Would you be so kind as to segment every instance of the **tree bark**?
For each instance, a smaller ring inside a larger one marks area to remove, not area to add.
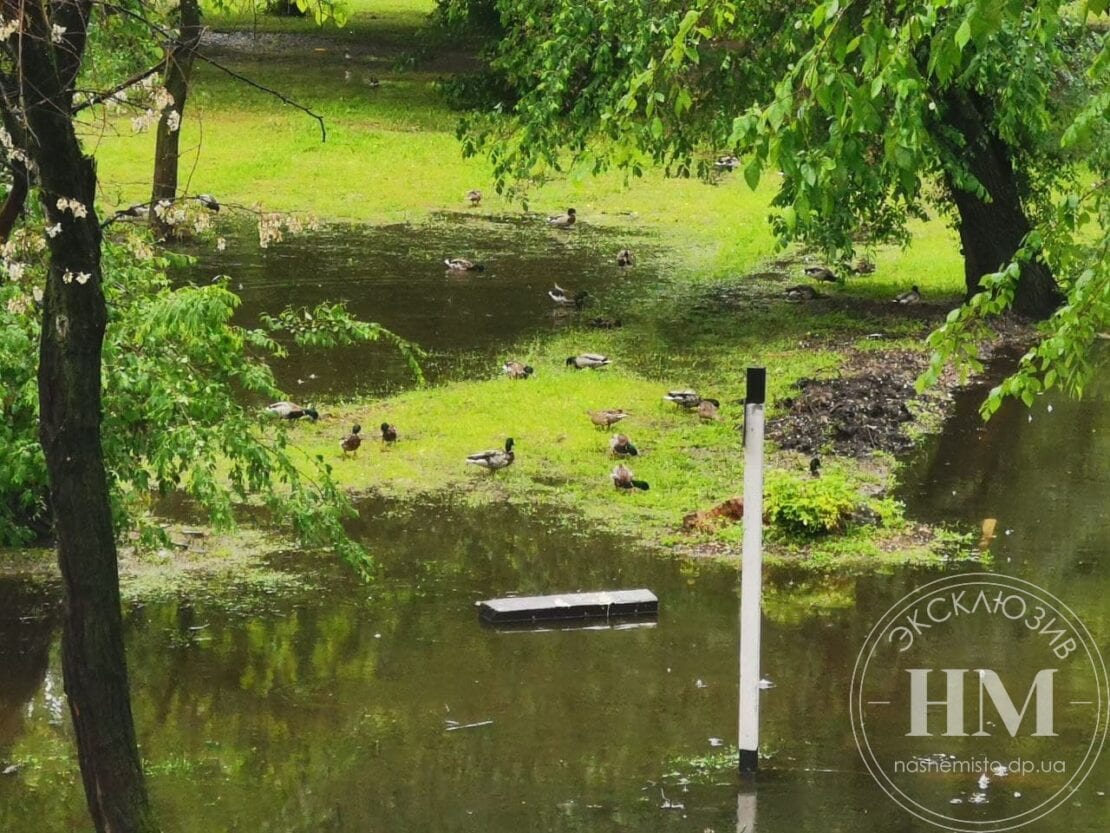
[[[179,0],[180,36],[166,51],[163,83],[173,102],[162,111],[157,130],[151,202],[152,208],[164,199],[173,202],[177,198],[180,149],[180,128],[184,115],[196,50],[201,34],[201,14],[198,0]],[[163,236],[171,230],[152,209],[150,215],[152,225],[158,235]],[[177,113],[177,128],[172,124],[171,115]]]
[[[94,209],[96,175],[93,160],[83,155],[70,115],[75,82],[84,50],[91,3],[87,0],[52,5],[49,19],[41,5],[2,0],[0,8],[7,20],[23,20],[16,45],[7,44],[19,72],[4,81],[2,92],[4,114],[25,121],[26,150],[35,163],[47,224],[61,223],[61,232],[48,239],[49,264],[44,295],[39,360],[40,439],[47,466],[59,564],[63,580],[62,667],[86,799],[97,833],[146,833],[157,830],[144,781],[131,712],[118,579],[117,554],[101,440],[101,359],[107,316],[100,266],[101,235]],[[63,37],[52,36],[52,26],[63,26]]]
[[[29,173],[25,165],[17,159],[10,159],[9,164],[12,174],[12,186],[3,204],[0,208],[0,244],[7,243],[16,223],[22,214],[25,206],[29,190]]]
[[[964,93],[951,93],[947,96],[945,120],[964,137],[964,146],[955,151],[966,168],[986,190],[986,197],[960,187],[950,173],[947,184],[959,214],[958,228],[964,257],[966,290],[968,299],[978,292],[983,276],[997,271],[1010,262],[1032,227],[1023,207],[1019,184],[1007,145],[989,129],[980,104]],[[1022,262],[1020,276],[1016,285],[1012,308],[1019,314],[1036,319],[1047,318],[1061,304],[1063,297],[1048,266],[1040,261]]]

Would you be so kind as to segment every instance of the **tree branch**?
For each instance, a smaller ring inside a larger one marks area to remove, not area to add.
[[[165,65],[165,58],[153,66],[135,75],[109,89],[91,96],[71,109],[71,113],[75,114],[86,108],[97,105],[111,98],[120,92],[142,81],[146,78],[161,71]]]
[[[318,122],[321,130],[322,142],[326,142],[326,130],[324,118],[310,109],[279,92],[255,81],[225,66],[198,50],[195,54],[196,57],[236,79],[250,86],[274,96],[286,104],[307,114]]]

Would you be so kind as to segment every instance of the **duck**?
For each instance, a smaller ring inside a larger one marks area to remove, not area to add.
[[[715,400],[709,399],[703,399],[699,404],[697,410],[698,416],[702,419],[707,421],[718,420],[719,403]]]
[[[814,455],[809,462],[809,469],[811,477],[816,478],[820,477],[821,473],[822,463],[820,457]]]
[[[615,487],[622,490],[629,490],[634,488],[645,491],[649,490],[650,486],[647,482],[635,479],[632,470],[622,463],[614,468],[611,473],[611,477]]]
[[[838,282],[839,278],[832,270],[825,266],[805,266],[804,271],[805,275],[812,279],[828,282]]]
[[[817,299],[825,297],[811,286],[802,284],[789,287],[783,292],[788,301],[803,302]]]
[[[573,208],[568,208],[564,214],[557,215],[549,217],[547,222],[550,227],[559,228],[570,228],[576,223],[576,210]]]
[[[534,368],[517,361],[508,361],[502,367],[502,372],[511,379],[525,379],[531,376],[534,372]]]
[[[900,294],[893,299],[893,303],[903,305],[915,304],[921,300],[921,294],[917,285],[913,285],[911,289]]]
[[[623,269],[633,266],[635,261],[633,253],[628,248],[623,248],[618,252],[616,257],[617,265]]]
[[[860,275],[871,274],[876,271],[876,266],[874,262],[865,257],[860,257],[855,263],[853,269],[855,273]]]
[[[568,357],[565,362],[566,366],[570,366],[576,369],[584,369],[588,368],[593,369],[609,366],[612,361],[607,357],[602,355],[589,353],[585,353],[577,356]]]
[[[718,157],[714,164],[714,167],[719,170],[732,171],[740,166],[740,162],[739,158],[733,155],[723,155]]]
[[[638,450],[631,442],[628,436],[623,434],[616,434],[611,437],[610,442],[610,449],[612,454],[619,457],[630,456],[638,456]]]
[[[472,207],[477,207],[481,202],[483,195],[481,191],[477,189],[473,189],[467,192],[466,198]]]
[[[217,213],[222,209],[220,204],[212,194],[203,193],[196,196],[195,200],[207,209],[215,213]]]
[[[620,409],[605,409],[607,410],[587,411],[593,423],[599,427],[608,428],[614,424],[626,418],[630,414]]]
[[[348,454],[356,455],[362,441],[360,434],[361,426],[357,423],[352,426],[350,433],[340,441],[340,446],[344,456]]]
[[[668,391],[663,397],[664,401],[669,401],[674,403],[685,409],[692,409],[700,406],[702,402],[709,402],[716,407],[720,408],[720,402],[715,399],[702,397],[693,390],[676,390]]]
[[[391,444],[396,442],[398,438],[398,433],[396,427],[386,422],[383,422],[380,427],[380,431],[382,442],[385,444]]]
[[[489,450],[468,455],[466,463],[477,465],[488,470],[492,473],[509,466],[515,461],[514,440],[510,437],[505,440],[504,450]]]
[[[581,308],[590,294],[586,291],[572,292],[561,287],[556,283],[553,288],[547,292],[549,296],[557,305],[570,307]]]
[[[474,271],[481,272],[485,269],[484,264],[471,261],[465,258],[448,258],[443,261],[448,270],[460,272]]]
[[[292,402],[288,401],[280,401],[267,406],[266,410],[282,419],[291,420],[296,420],[307,417],[314,422],[320,417],[318,411],[311,407],[303,407]]]

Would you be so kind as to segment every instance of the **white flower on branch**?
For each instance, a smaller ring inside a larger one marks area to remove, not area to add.
[[[180,113],[176,110],[171,109],[166,116],[166,124],[170,132],[175,132],[179,130],[181,122],[181,118]]]
[[[87,207],[77,199],[72,198],[60,197],[56,202],[57,209],[63,212],[70,211],[75,218],[83,218],[88,216]]]
[[[61,43],[66,32],[66,27],[54,24],[51,31],[51,41],[56,44],[60,44]]]
[[[57,236],[62,230],[62,224],[59,222],[51,226],[46,227],[45,231],[49,238],[53,238]]]
[[[0,42],[7,41],[20,27],[19,21],[15,20],[7,20],[0,17]]]

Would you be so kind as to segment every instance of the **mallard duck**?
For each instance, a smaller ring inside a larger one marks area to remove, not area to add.
[[[629,414],[620,409],[605,409],[607,410],[586,411],[594,424],[603,428],[608,428],[614,424],[626,418]]]
[[[340,441],[340,447],[345,457],[348,454],[355,455],[362,442],[360,434],[361,428],[360,424],[354,424],[351,429],[351,432]]]
[[[710,402],[716,407],[720,408],[720,402],[715,399],[707,399],[702,397],[694,391],[690,390],[676,390],[669,391],[663,396],[663,400],[672,402],[683,408],[690,409],[698,407],[704,401]]]
[[[556,283],[553,288],[547,292],[549,296],[557,305],[570,307],[581,308],[590,294],[586,291],[572,292],[561,287]]]
[[[784,292],[787,301],[802,302],[813,300],[824,297],[811,286],[803,284],[788,287]]]
[[[740,166],[740,161],[736,156],[730,155],[723,155],[718,157],[714,164],[714,167],[719,170],[732,171]]]
[[[893,303],[903,305],[915,304],[921,300],[921,294],[917,285],[913,285],[911,290],[901,293],[893,299]]]
[[[468,455],[466,463],[477,465],[493,472],[507,467],[514,462],[515,456],[513,449],[514,441],[511,437],[505,440],[504,450],[490,450]]]
[[[482,199],[483,195],[481,191],[477,189],[472,189],[467,193],[466,198],[472,207],[475,207],[479,205]]]
[[[816,456],[810,459],[809,468],[811,476],[815,478],[820,477],[822,465],[820,457]]]
[[[557,228],[570,228],[576,223],[576,210],[573,208],[568,208],[566,213],[549,217],[547,221],[549,226]]]
[[[586,353],[576,356],[568,357],[565,362],[566,366],[571,366],[577,369],[584,369],[586,368],[595,369],[607,366],[611,364],[611,360],[607,357],[597,354]]]
[[[381,86],[381,82],[378,78],[374,76],[370,76],[366,82],[369,88],[373,89],[377,89]]]
[[[716,400],[708,399],[703,399],[699,404],[697,410],[698,416],[704,420],[710,421],[718,419],[718,415],[719,405]]]
[[[631,442],[628,436],[623,434],[615,434],[610,440],[610,451],[616,456],[638,456],[638,451]]]
[[[510,379],[525,379],[531,376],[534,372],[534,368],[517,361],[508,361],[503,365],[502,370]]]
[[[860,257],[855,263],[853,269],[855,273],[861,275],[874,273],[876,270],[876,266],[873,261],[865,257]]]
[[[214,196],[204,193],[196,196],[195,199],[198,202],[204,207],[212,212],[217,213],[221,210],[221,206]]]
[[[810,278],[821,281],[830,282],[838,282],[839,278],[832,270],[824,266],[805,266],[804,271],[805,275]]]
[[[396,442],[398,438],[398,433],[396,427],[386,422],[383,422],[380,427],[381,438],[383,443],[387,444],[391,444]]]
[[[633,254],[629,249],[625,248],[618,252],[616,259],[618,267],[627,268],[633,266],[635,259]]]
[[[484,264],[473,262],[464,258],[450,258],[444,260],[444,264],[449,270],[459,272],[474,271],[483,272],[485,268]]]
[[[634,479],[632,470],[622,463],[617,465],[612,471],[611,475],[615,488],[623,490],[628,490],[633,488],[645,491],[649,490],[649,484],[644,481]]]
[[[266,410],[282,419],[293,420],[297,420],[306,417],[315,422],[319,417],[319,413],[313,408],[309,407],[303,407],[289,401],[279,401],[268,406]]]

